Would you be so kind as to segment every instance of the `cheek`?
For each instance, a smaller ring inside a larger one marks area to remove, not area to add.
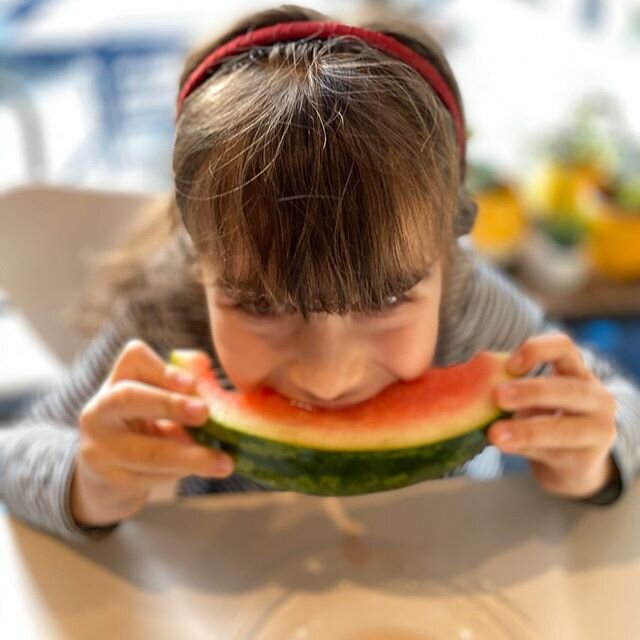
[[[378,350],[379,358],[385,368],[391,371],[399,378],[403,380],[410,380],[418,377],[431,366],[435,354],[438,334],[438,311],[427,308],[406,324],[381,336],[378,341]]]
[[[221,364],[231,381],[238,389],[246,391],[259,385],[278,364],[278,350],[273,349],[265,339],[247,330],[237,319],[223,312],[213,314],[211,321],[212,338]]]

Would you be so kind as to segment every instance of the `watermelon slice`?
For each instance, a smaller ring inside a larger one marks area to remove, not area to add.
[[[175,350],[170,355],[170,362],[191,372],[197,378],[197,391],[210,405],[210,420],[202,427],[187,429],[198,443],[227,451],[234,459],[237,472],[272,488],[321,495],[352,495],[399,488],[427,479],[440,477],[476,455],[488,444],[485,435],[487,427],[506,413],[492,402],[492,389],[511,378],[505,366],[508,353],[482,352],[466,363],[428,370],[417,380],[395,383],[369,400],[341,409],[306,408],[268,388],[246,393],[225,390],[221,387],[204,353],[188,350]]]

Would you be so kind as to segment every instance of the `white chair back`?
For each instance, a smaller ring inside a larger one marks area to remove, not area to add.
[[[87,258],[91,252],[108,248],[116,242],[123,228],[141,206],[145,205],[153,196],[141,194],[93,191],[45,186],[29,186],[0,194],[0,289],[4,289],[13,305],[24,314],[35,330],[62,362],[68,363],[84,342],[83,337],[69,327],[64,321],[63,312],[77,297],[86,276]]]

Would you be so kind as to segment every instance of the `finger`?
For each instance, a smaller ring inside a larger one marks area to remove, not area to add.
[[[180,476],[175,474],[159,473],[149,473],[134,471],[123,467],[111,465],[102,465],[100,473],[107,481],[113,484],[128,488],[145,489],[149,490],[160,485],[164,485],[172,482],[176,482],[180,480]]]
[[[507,364],[510,370],[515,374],[524,374],[536,365],[544,362],[551,363],[558,374],[563,375],[570,375],[587,379],[592,376],[585,366],[581,355],[577,347],[570,337],[562,333],[554,333],[531,337],[521,344],[513,353]]]
[[[596,450],[590,447],[588,448],[562,449],[544,449],[534,448],[524,449],[518,452],[518,454],[528,459],[553,468],[559,470],[569,470],[578,468],[582,469],[587,468],[596,462],[600,457]]]
[[[108,379],[111,384],[122,379],[137,380],[151,384],[158,384],[163,378],[165,363],[155,351],[146,343],[138,338],[128,341],[119,355],[113,366]]]
[[[135,434],[125,433],[103,440],[103,444],[113,465],[135,472],[183,477],[189,475],[198,475],[206,477],[227,477],[233,470],[233,459],[225,453],[204,447],[194,442],[190,444],[180,444],[159,438]]]
[[[134,433],[144,434],[148,434],[152,433],[153,427],[152,428],[153,421],[141,419],[134,419],[130,420],[127,420],[126,423],[128,430]]]
[[[118,425],[125,429],[130,420],[151,419],[167,419],[192,426],[202,425],[208,417],[208,408],[204,401],[196,397],[167,391],[138,382],[125,380],[118,382],[111,387],[95,396],[83,411],[81,417],[81,426],[90,430],[97,428],[113,428]]]
[[[168,420],[157,420],[155,423],[156,431],[155,435],[172,441],[186,444],[190,444],[194,443],[194,439],[187,431],[183,425],[177,422]]]
[[[609,410],[610,402],[605,399],[601,386],[597,380],[562,376],[545,376],[547,377],[527,378],[519,379],[496,387],[496,396],[499,406],[509,410],[538,408],[547,409],[557,409],[578,414],[597,413],[603,413]]]
[[[495,422],[488,431],[488,438],[491,443],[506,451],[518,453],[518,451],[528,449],[575,449],[591,447],[607,448],[613,445],[616,435],[615,425],[604,422],[600,424],[591,417],[558,415],[556,416],[541,416],[537,418],[500,420]]]
[[[527,408],[514,411],[512,417],[517,419],[520,418],[526,418],[537,417],[545,415],[555,415],[559,412],[555,409],[533,408]]]
[[[162,419],[157,420],[139,419],[125,421],[130,432],[169,439],[179,442],[183,442],[188,444],[194,442],[193,438],[189,435],[183,425],[175,421]]]
[[[110,385],[122,380],[133,380],[171,390],[181,391],[185,393],[195,393],[195,379],[189,372],[173,365],[168,364],[147,344],[143,340],[135,339],[128,342],[113,366],[108,379]]]

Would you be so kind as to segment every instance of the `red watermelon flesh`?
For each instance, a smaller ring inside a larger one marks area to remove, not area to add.
[[[492,391],[495,386],[510,379],[505,367],[507,353],[481,352],[467,362],[443,368],[431,368],[414,381],[395,383],[369,400],[342,409],[306,408],[268,388],[246,393],[225,390],[219,384],[206,355],[195,351],[177,350],[172,353],[171,361],[196,375],[198,392],[209,403],[211,419],[227,428],[260,438],[289,444],[294,446],[335,451],[378,451],[416,447],[449,439],[485,426],[503,413],[493,400]]]

